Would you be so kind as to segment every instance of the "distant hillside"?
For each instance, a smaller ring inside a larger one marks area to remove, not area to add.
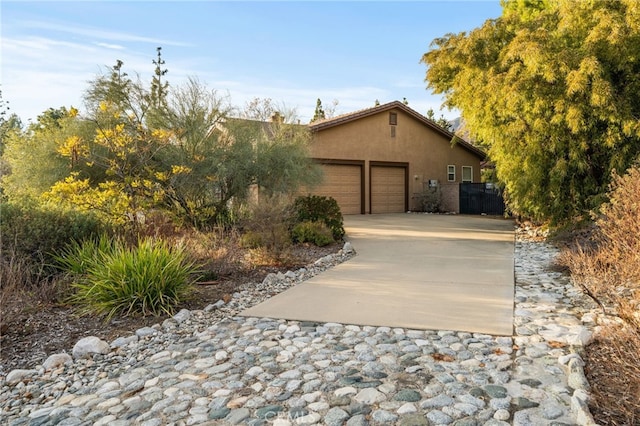
[[[458,117],[452,120],[449,120],[449,124],[451,125],[451,131],[455,133],[462,127],[463,122],[461,117]]]
[[[450,130],[458,136],[467,141],[475,145],[476,141],[470,136],[469,132],[464,129],[465,123],[461,116],[449,121],[450,125],[452,126]]]

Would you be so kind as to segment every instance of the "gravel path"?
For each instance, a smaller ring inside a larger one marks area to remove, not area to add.
[[[592,424],[586,405],[588,387],[579,353],[590,338],[594,315],[587,300],[562,274],[547,269],[557,251],[544,243],[520,241],[516,243],[516,284],[514,337],[503,337],[443,330],[431,331],[237,317],[239,311],[353,256],[348,244],[338,254],[324,258],[302,270],[273,276],[234,295],[229,304],[218,303],[200,311],[182,311],[162,324],[138,330],[134,336],[124,336],[110,343],[87,339],[75,346],[73,355],[58,354],[31,370],[15,370],[0,379],[0,423],[11,425],[197,425],[201,424],[346,425],[533,425]]]

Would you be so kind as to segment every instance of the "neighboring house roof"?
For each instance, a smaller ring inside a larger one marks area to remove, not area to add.
[[[242,125],[247,126],[253,130],[261,131],[260,130],[264,131],[268,133],[272,133],[272,122],[244,118],[234,117],[229,117],[225,119],[225,123],[236,125]]]
[[[416,119],[432,130],[453,141],[455,139],[457,144],[478,156],[484,160],[487,154],[484,151],[436,124],[431,120],[399,101],[394,101],[385,104],[345,114],[332,118],[314,122],[309,125],[311,131],[315,132],[357,120],[366,117],[394,109],[399,109]]]

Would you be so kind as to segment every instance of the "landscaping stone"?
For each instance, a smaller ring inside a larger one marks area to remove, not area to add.
[[[49,356],[43,364],[43,368],[47,371],[53,370],[62,367],[67,364],[73,362],[73,358],[69,355],[65,353],[56,354]]]
[[[14,370],[0,377],[0,423],[9,425],[32,424],[91,424],[160,426],[165,424],[338,425],[357,426],[390,424],[412,426],[435,424],[462,426],[525,424],[592,424],[593,420],[588,411],[588,386],[582,370],[584,363],[571,344],[558,348],[549,346],[550,340],[580,343],[588,341],[595,314],[589,316],[590,303],[563,275],[548,268],[557,251],[544,243],[516,242],[515,336],[499,336],[444,330],[423,330],[238,317],[237,313],[354,255],[347,243],[339,253],[285,274],[271,274],[262,281],[239,289],[228,302],[209,305],[204,310],[181,311],[161,325],[141,328],[133,335],[116,339],[109,345],[94,337],[87,340],[96,346],[71,355],[57,354],[31,369]]]
[[[75,344],[73,348],[72,353],[74,359],[79,359],[88,358],[95,354],[108,354],[110,351],[110,345],[106,342],[94,336],[90,336],[81,339]]]

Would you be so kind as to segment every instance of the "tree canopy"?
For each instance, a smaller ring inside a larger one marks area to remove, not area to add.
[[[446,107],[459,109],[473,138],[486,146],[490,157],[495,163],[498,177],[505,186],[509,207],[516,213],[539,220],[561,223],[585,216],[602,203],[614,170],[624,172],[640,154],[640,51],[640,4],[635,0],[606,1],[550,0],[504,0],[502,17],[486,21],[482,26],[467,33],[448,34],[433,41],[430,49],[421,59],[427,66],[426,81],[434,93],[444,95]]]
[[[268,193],[294,193],[298,186],[311,184],[319,176],[306,151],[310,135],[307,126],[298,125],[293,112],[275,106],[271,100],[256,99],[248,104],[240,119],[232,118],[233,109],[225,99],[195,78],[171,89],[164,77],[167,73],[158,47],[154,75],[150,85],[128,76],[121,60],[91,81],[85,95],[86,115],[73,108],[48,109],[25,131],[14,131],[8,138],[2,159],[9,171],[1,176],[2,188],[10,201],[17,202],[27,199],[96,213],[108,223],[136,230],[141,219],[158,210],[189,225],[202,228],[229,221],[230,205],[241,205],[249,194],[252,185]]]

